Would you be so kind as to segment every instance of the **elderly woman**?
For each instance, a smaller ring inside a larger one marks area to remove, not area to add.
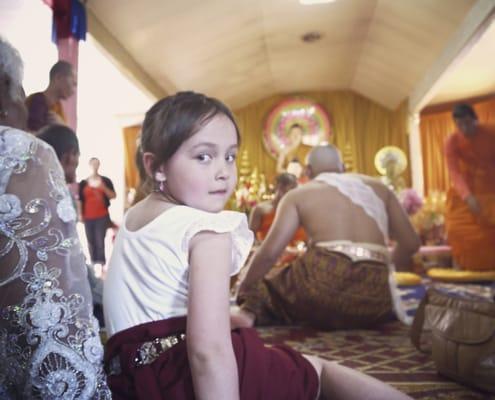
[[[26,124],[26,113],[22,85],[22,63],[18,53],[11,45],[0,37],[0,260],[0,399],[105,399],[110,397],[101,365],[103,352],[98,333],[98,325],[92,314],[92,302],[83,255],[75,229],[76,215],[65,181],[62,169],[52,148],[23,130]]]

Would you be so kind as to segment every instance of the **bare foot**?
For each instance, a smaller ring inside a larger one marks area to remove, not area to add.
[[[240,328],[249,328],[254,326],[255,318],[256,318],[255,314],[245,310],[243,310],[237,306],[232,306],[230,310],[231,329]]]

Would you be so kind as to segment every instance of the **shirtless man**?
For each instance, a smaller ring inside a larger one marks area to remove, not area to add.
[[[356,328],[366,327],[382,322],[391,316],[392,304],[388,281],[389,270],[388,265],[392,262],[398,271],[407,271],[411,265],[411,257],[419,247],[420,241],[395,195],[378,180],[357,174],[342,174],[343,166],[339,151],[332,145],[315,147],[308,155],[307,166],[311,181],[287,193],[279,204],[274,222],[266,238],[250,262],[248,271],[240,287],[238,301],[241,307],[240,317],[248,325],[282,324],[307,324],[323,329]],[[311,243],[308,251],[289,266],[278,273],[265,276],[292,237],[298,226],[304,227]],[[389,239],[395,240],[396,246],[391,256],[386,248]]]

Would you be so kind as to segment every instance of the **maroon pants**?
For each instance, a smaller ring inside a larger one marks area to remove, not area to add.
[[[195,399],[185,340],[179,343],[163,353],[150,365],[136,366],[133,361],[140,344],[153,339],[186,332],[186,317],[178,317],[144,324],[120,332],[111,337],[106,346],[105,362],[106,366],[115,356],[119,357],[121,370],[119,374],[107,376],[114,399],[141,399],[145,400],[166,399]],[[267,399],[272,400],[305,399],[314,400],[317,395],[319,382],[316,372],[310,363],[296,351],[286,346],[265,347],[254,329],[237,329],[232,332],[232,341],[238,368],[240,395],[241,400]]]

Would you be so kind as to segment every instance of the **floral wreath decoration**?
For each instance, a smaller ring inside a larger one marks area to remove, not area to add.
[[[277,158],[282,149],[290,145],[289,131],[296,124],[301,126],[303,131],[302,140],[302,144],[309,146],[315,146],[329,142],[333,134],[329,116],[322,106],[309,99],[301,98],[290,98],[283,101],[273,108],[269,114],[266,120],[263,131],[263,142],[266,150],[272,157]]]

